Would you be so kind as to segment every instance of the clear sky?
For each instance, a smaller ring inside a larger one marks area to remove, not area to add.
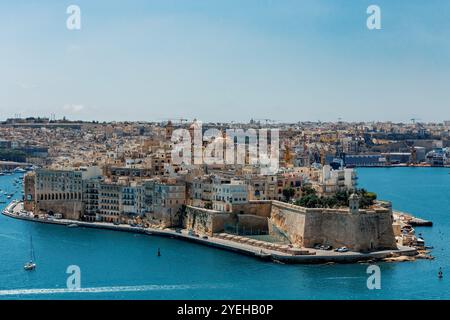
[[[412,118],[430,121],[450,120],[450,1],[444,0],[235,0],[83,0],[63,1],[59,0],[13,1],[0,0],[0,119],[20,114],[24,116],[66,116],[71,119],[94,120],[161,120],[171,118],[195,118],[205,121],[247,121],[251,118],[268,118],[280,121],[323,121],[388,120],[405,122]],[[80,5],[82,30],[70,32],[66,27],[66,8],[72,4]],[[366,26],[367,7],[372,4],[381,6],[382,29],[369,31]]]

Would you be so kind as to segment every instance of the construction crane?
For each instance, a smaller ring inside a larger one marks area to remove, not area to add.
[[[183,126],[183,123],[188,121],[188,119],[182,118],[168,118],[160,120],[165,122],[172,121],[170,122],[179,121],[181,126],[182,124]]]

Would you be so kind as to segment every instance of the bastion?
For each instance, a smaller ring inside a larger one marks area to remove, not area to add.
[[[326,208],[307,208],[276,201],[254,201],[234,207],[232,213],[228,213],[187,206],[183,216],[183,226],[196,232],[210,235],[224,231],[224,225],[243,224],[248,228],[267,228],[270,235],[283,235],[289,242],[297,247],[312,248],[318,244],[329,245],[336,248],[345,246],[352,251],[361,252],[367,252],[383,250],[393,250],[397,249],[393,228],[392,208],[381,206],[376,204],[368,209],[359,209],[356,199],[351,199],[349,208],[332,209]]]

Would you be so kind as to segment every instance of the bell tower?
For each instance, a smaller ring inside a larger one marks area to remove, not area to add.
[[[354,193],[350,195],[349,200],[349,207],[350,213],[354,214],[358,214],[359,212],[360,197],[355,193]]]

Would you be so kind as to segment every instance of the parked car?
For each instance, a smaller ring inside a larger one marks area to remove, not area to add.
[[[329,245],[317,244],[313,247],[317,250],[332,250],[332,246]]]
[[[335,249],[335,251],[341,253],[348,252],[349,250],[348,248],[344,246],[345,247],[342,247]]]
[[[199,235],[197,235],[194,231],[190,230],[189,229],[188,235],[191,236],[195,237],[199,237]]]

